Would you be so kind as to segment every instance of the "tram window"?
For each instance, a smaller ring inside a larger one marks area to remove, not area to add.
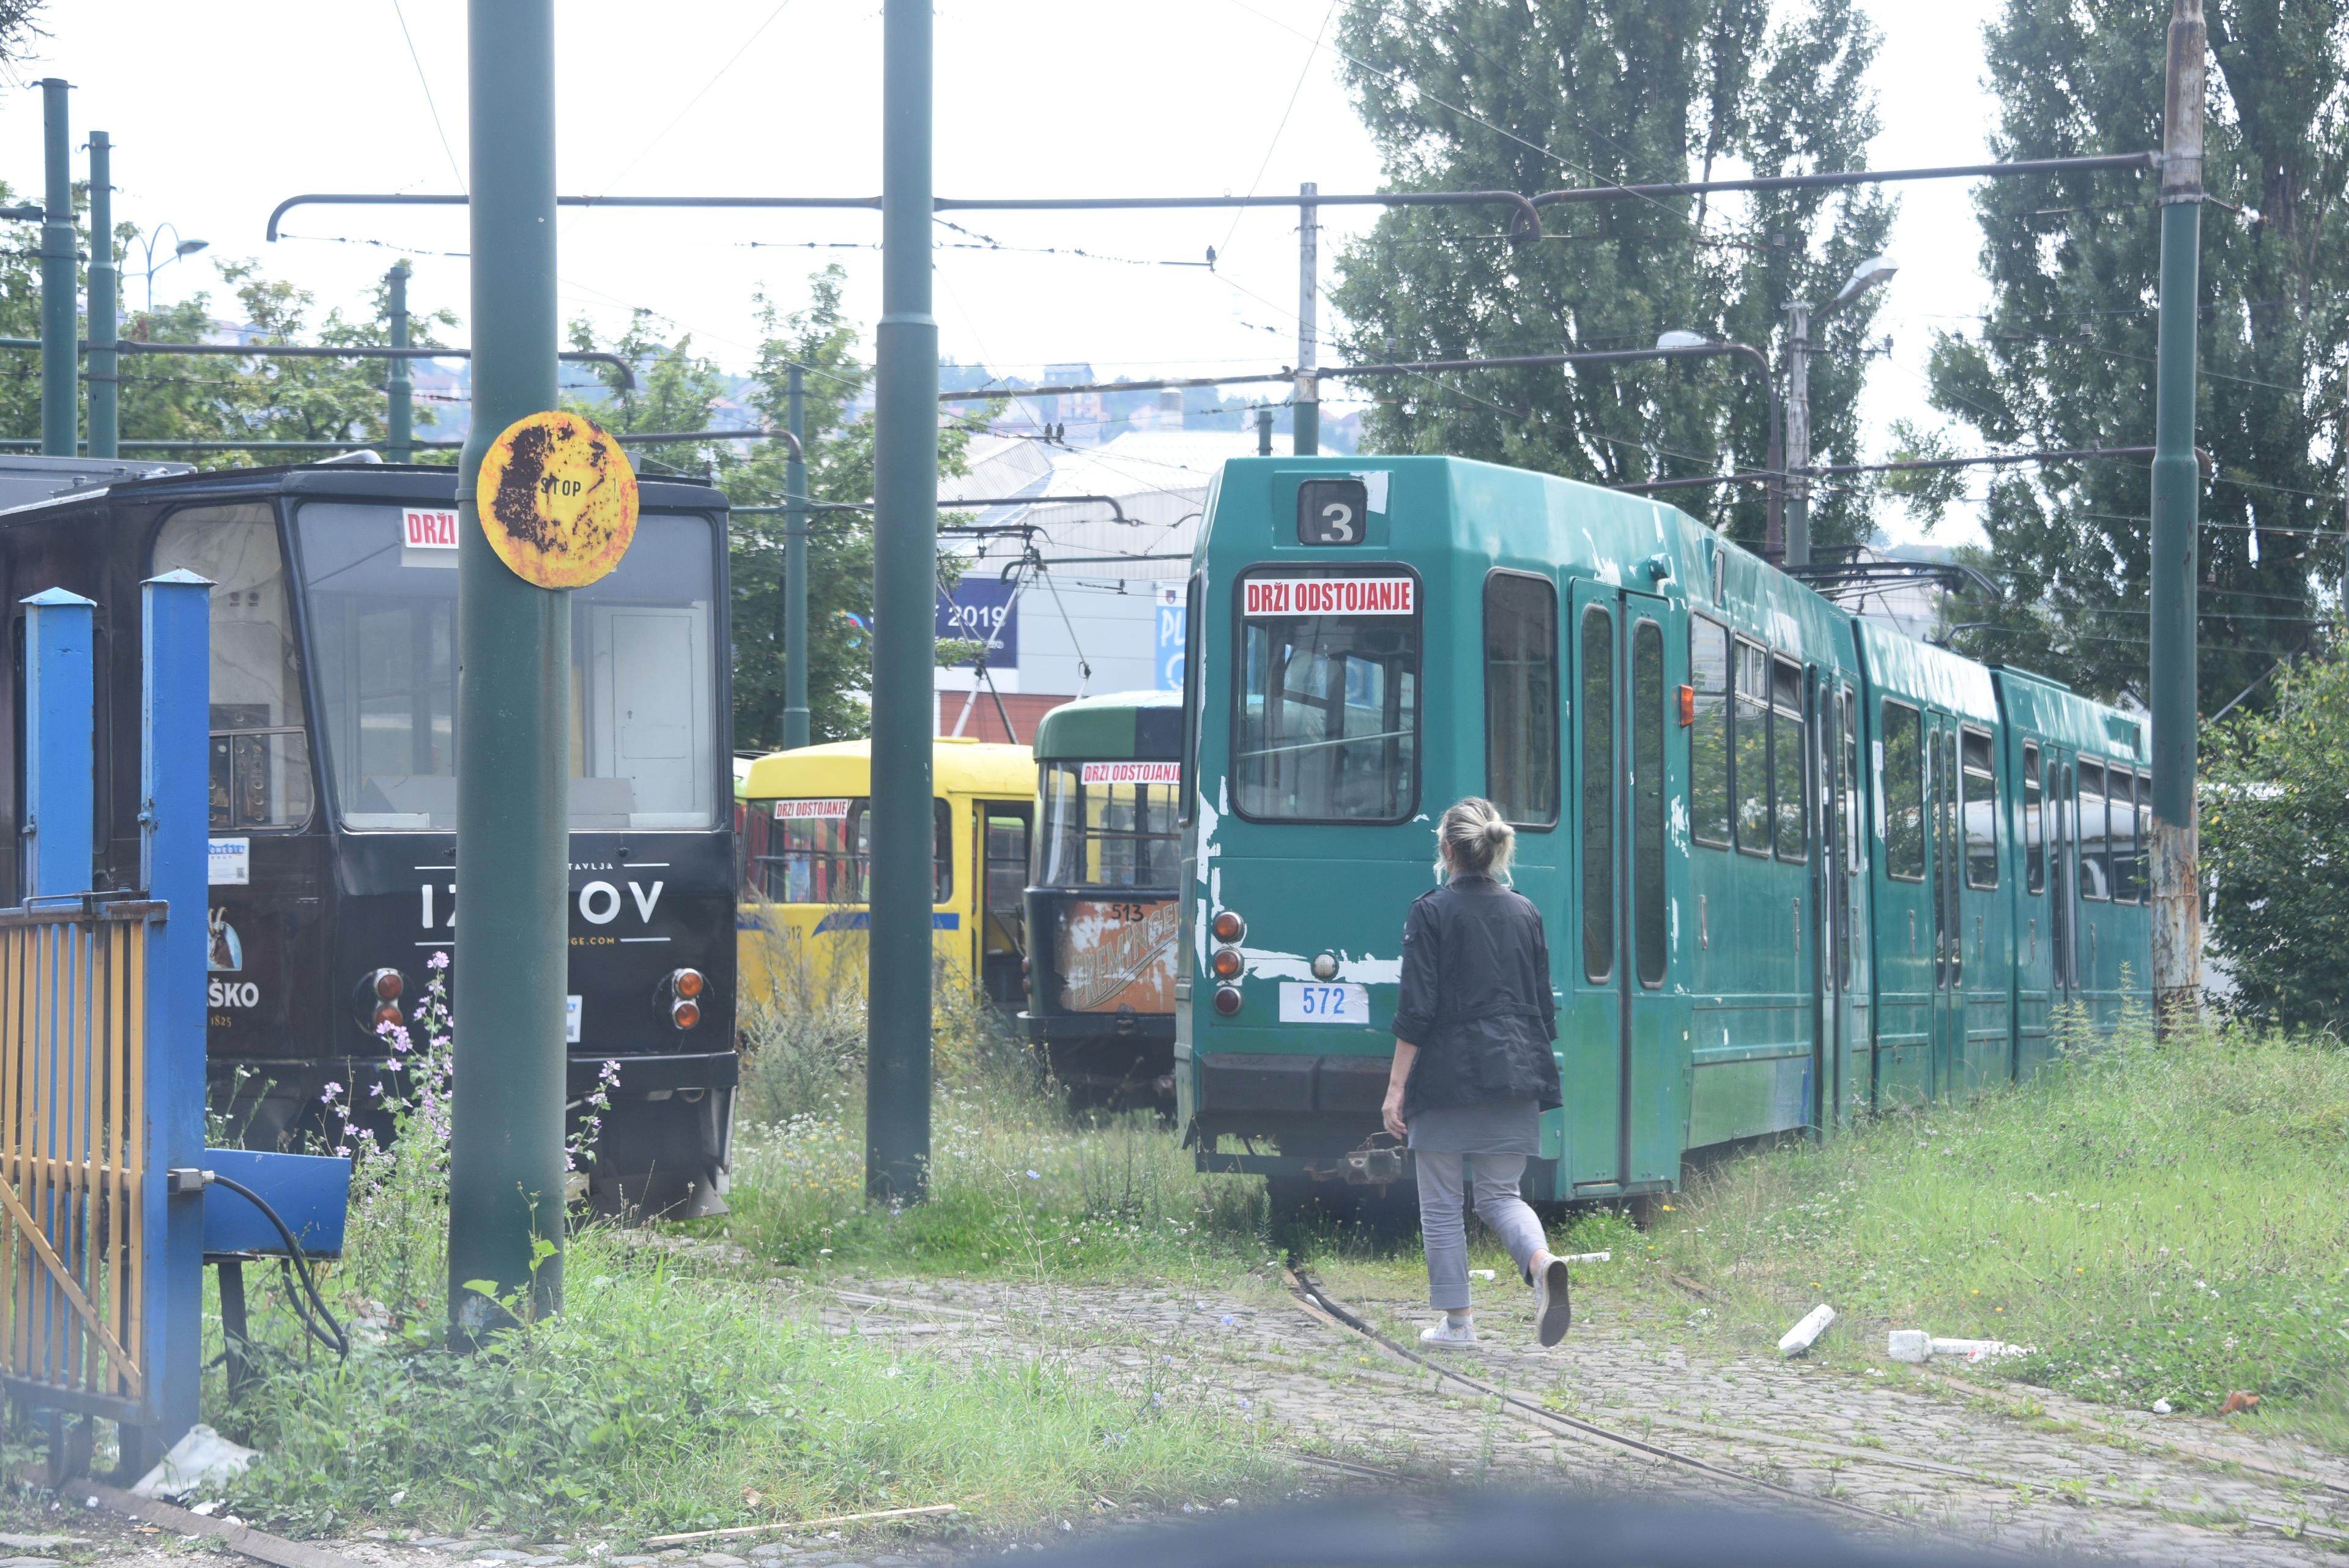
[[[1801,664],[1777,659],[1772,662],[1772,762],[1775,848],[1780,859],[1801,862],[1806,852],[1805,735]]]
[[[1992,762],[1992,736],[1969,729],[1961,732],[1961,781],[1966,883],[1971,888],[1987,889],[1998,887],[1999,867],[1995,778]]]
[[[1487,576],[1485,590],[1485,702],[1486,734],[1486,793],[1509,822],[1521,826],[1549,828],[1557,823],[1558,808],[1558,705],[1556,589],[1548,580],[1517,573],[1495,572]]]
[[[750,802],[751,812],[769,815],[763,851],[755,857],[754,894],[772,902],[854,905],[866,901],[870,858],[870,801],[862,797],[850,800],[774,799]],[[946,801],[934,798],[934,903],[948,902],[953,893],[952,857],[953,830]]]
[[[406,548],[398,506],[309,503],[296,513],[302,580],[320,708],[318,726],[343,826],[357,830],[451,831],[456,824],[455,628],[457,577],[452,552]],[[698,514],[647,512],[621,564],[600,582],[574,592],[571,612],[569,828],[577,831],[707,829],[717,826],[722,730],[713,627],[719,538],[713,519]]]
[[[274,508],[263,503],[181,510],[168,518],[154,545],[155,573],[184,568],[210,579],[210,823],[213,832],[302,827],[312,818],[314,790],[298,650]]]
[[[1761,647],[1739,639],[1734,643],[1735,683],[1732,735],[1732,784],[1737,801],[1735,826],[1737,848],[1749,854],[1768,855],[1771,846],[1770,774],[1768,729],[1768,656]]]
[[[1615,807],[1614,646],[1613,616],[1607,608],[1594,605],[1584,610],[1581,623],[1579,672],[1581,722],[1582,924],[1586,977],[1601,981],[1611,974],[1615,940],[1614,913]]]
[[[1665,907],[1664,676],[1663,637],[1655,621],[1642,618],[1634,625],[1631,650],[1631,818],[1634,934],[1639,980],[1646,986],[1661,984],[1667,963],[1667,911]]]
[[[2147,781],[2127,770],[2115,768],[2108,770],[2108,794],[2114,897],[2117,902],[2135,903],[2141,901],[2146,882],[2142,825],[2147,809]]]
[[[1304,613],[1245,617],[1233,765],[1234,804],[1241,816],[1257,819],[1370,823],[1403,821],[1416,802],[1420,629],[1416,613]],[[1401,598],[1415,598],[1415,582]]]
[[[1029,824],[1022,814],[1027,807],[1002,803],[984,803],[982,809],[986,910],[1012,929],[1015,941],[1023,941],[1024,889],[1030,859]]]
[[[2085,899],[2102,900],[2109,898],[2111,887],[2106,811],[2105,771],[2101,763],[2082,761],[2077,767],[2077,832],[2080,896]]]
[[[1172,889],[1179,880],[1180,837],[1175,820],[1175,784],[1131,781],[1084,783],[1086,763],[1056,761],[1042,765],[1040,795],[1043,814],[1036,840],[1035,879],[1040,886]]]
[[[1730,764],[1730,639],[1725,627],[1702,616],[1691,617],[1691,667],[1694,710],[1691,738],[1691,789],[1693,838],[1700,843],[1725,848],[1732,843]]]
[[[1857,877],[1859,868],[1862,820],[1859,787],[1857,716],[1855,693],[1847,686],[1840,692],[1842,752],[1844,840],[1847,848],[1843,865],[1847,877]],[[1846,956],[1847,971],[1849,953],[1847,944]]]
[[[1925,873],[1923,737],[1918,709],[1888,700],[1882,705],[1883,724],[1885,813],[1885,854],[1887,875],[1898,880],[1922,882]]]
[[[2037,896],[2044,890],[2046,862],[2040,753],[2037,744],[2027,742],[2023,747],[2023,832],[2024,836],[2027,894]]]

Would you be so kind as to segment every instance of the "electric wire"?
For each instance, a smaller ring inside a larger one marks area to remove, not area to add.
[[[417,73],[437,135],[447,157],[460,192],[470,194],[468,181],[446,134],[429,80],[404,15],[401,0],[391,0],[392,8]]]
[[[792,4],[792,0],[781,0],[772,11],[691,98],[671,120],[634,155],[599,194],[608,195],[642,160],[675,130],[700,101],[750,49],[780,16]]]

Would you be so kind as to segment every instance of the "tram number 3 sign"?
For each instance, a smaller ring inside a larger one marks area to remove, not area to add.
[[[1300,544],[1314,545],[1355,545],[1365,541],[1368,507],[1367,485],[1361,479],[1307,481],[1299,485],[1297,536]]]

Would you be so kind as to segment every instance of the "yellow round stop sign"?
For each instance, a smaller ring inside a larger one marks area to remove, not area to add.
[[[550,410],[526,416],[502,431],[481,462],[475,493],[481,525],[499,559],[522,578],[546,588],[576,588],[600,580],[617,566],[634,536],[639,504],[637,478],[617,440],[591,420],[568,411]]]

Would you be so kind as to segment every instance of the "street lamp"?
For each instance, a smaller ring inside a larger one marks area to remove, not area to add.
[[[1810,462],[1810,438],[1807,381],[1811,325],[1890,280],[1899,268],[1890,258],[1879,254],[1860,262],[1834,298],[1816,310],[1806,303],[1794,300],[1786,306],[1788,337],[1787,390],[1784,401],[1785,427],[1783,443],[1789,477],[1785,514],[1782,562],[1788,567],[1809,565],[1808,478],[1803,472]]]
[[[1779,389],[1766,357],[1757,348],[1684,329],[1671,329],[1661,333],[1656,341],[1656,350],[1683,353],[1693,350],[1712,350],[1742,355],[1757,363],[1769,400],[1765,419],[1767,505],[1766,535],[1775,535],[1782,529],[1786,481],[1781,441],[1782,415]]]
[[[173,262],[209,248],[207,240],[181,238],[175,225],[166,223],[142,239],[146,265],[144,271],[147,286],[147,310],[150,317],[154,311],[153,283],[156,273]],[[175,235],[176,243],[171,253],[159,263],[155,258],[156,244],[163,231],[168,229]]]

